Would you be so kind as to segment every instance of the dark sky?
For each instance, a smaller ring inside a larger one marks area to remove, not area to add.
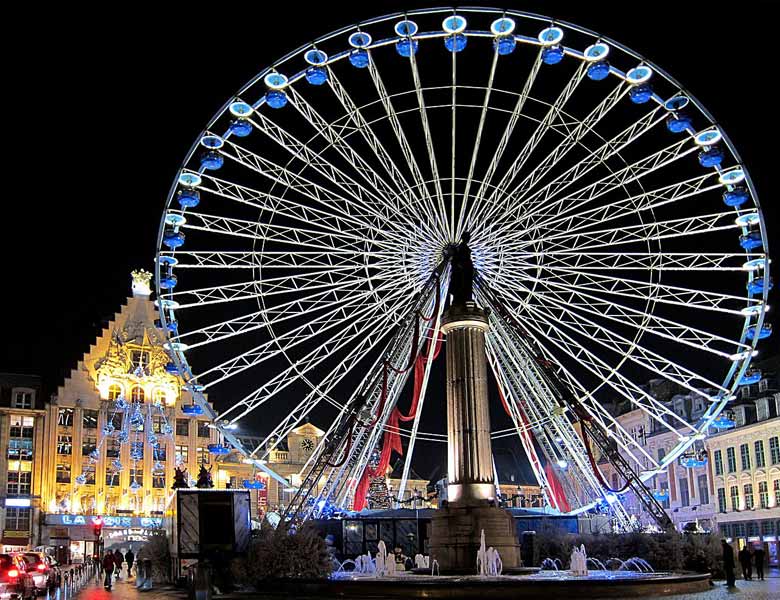
[[[2,222],[4,343],[0,351],[0,371],[40,373],[51,391],[86,349],[102,322],[110,318],[129,293],[129,271],[141,267],[151,270],[159,219],[168,189],[184,155],[214,112],[259,70],[310,39],[363,18],[429,5],[425,2],[345,3],[264,2],[238,5],[213,3],[206,12],[183,3],[179,13],[161,11],[162,2],[144,7],[140,2],[110,15],[71,6],[22,15],[11,25],[21,38],[5,55],[5,91],[15,100],[6,115],[7,138]],[[714,2],[512,2],[506,6],[548,15],[588,27],[625,44],[668,71],[702,101],[731,137],[752,175],[770,226],[770,246],[778,247],[777,149],[766,140],[778,136],[775,79],[776,2],[745,0],[724,9]]]

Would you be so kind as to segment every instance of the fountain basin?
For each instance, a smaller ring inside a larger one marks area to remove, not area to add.
[[[563,571],[543,571],[529,575],[503,575],[499,577],[418,575],[411,572],[403,572],[394,577],[380,577],[343,573],[333,579],[316,581],[290,580],[271,582],[261,590],[252,594],[252,597],[295,597],[300,599],[330,597],[349,598],[433,598],[464,599],[489,594],[491,600],[522,598],[537,598],[543,595],[550,597],[605,598],[623,598],[688,594],[706,591],[711,588],[709,574],[641,573],[626,571],[591,571],[588,576],[574,577]]]

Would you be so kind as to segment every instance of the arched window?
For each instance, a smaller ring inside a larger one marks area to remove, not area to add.
[[[133,402],[144,403],[145,398],[145,394],[143,388],[139,386],[135,386],[132,390],[132,394],[131,398]]]
[[[167,397],[166,391],[163,389],[157,388],[154,393],[154,400],[155,404],[164,405],[166,401]]]
[[[111,384],[108,389],[108,401],[114,401],[122,395],[122,387],[118,384]]]

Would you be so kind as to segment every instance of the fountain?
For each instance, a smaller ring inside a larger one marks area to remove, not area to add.
[[[575,547],[571,553],[570,571],[573,576],[580,577],[588,576],[587,559],[587,555],[583,544],[579,548]]]
[[[481,530],[480,543],[480,547],[477,553],[477,569],[478,575],[482,577],[491,576],[497,576],[501,575],[503,565],[499,553],[492,546],[486,549],[485,536],[484,530]]]
[[[604,563],[598,559],[592,557],[588,557],[586,563],[586,564],[591,563],[599,570],[606,571],[607,569]]]
[[[541,570],[549,570],[558,571],[562,569],[562,564],[559,558],[552,559],[554,558],[546,557],[542,562],[540,566]]]
[[[415,568],[420,569],[426,569],[430,567],[430,557],[417,553],[414,559]]]

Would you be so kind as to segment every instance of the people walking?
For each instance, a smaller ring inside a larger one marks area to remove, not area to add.
[[[747,546],[745,546],[739,551],[738,556],[739,561],[742,569],[743,579],[747,581],[752,579],[752,569],[751,560],[752,556]]]
[[[127,564],[127,569],[128,579],[131,575],[131,571],[133,566],[134,560],[134,554],[131,547],[125,555],[125,560]]]
[[[102,564],[103,570],[105,574],[104,586],[106,590],[111,590],[112,586],[112,575],[114,570],[115,562],[114,564],[115,558],[111,552],[107,552],[103,559]]]
[[[124,556],[121,551],[118,547],[114,552],[114,558],[116,573],[116,577],[119,581],[121,573],[122,565],[124,561]]]
[[[763,581],[764,579],[764,568],[765,552],[763,546],[755,547],[754,556],[757,579]]]
[[[730,588],[735,588],[735,566],[734,553],[732,547],[727,543],[725,539],[721,540],[723,555],[723,564],[726,577],[727,586]]]

